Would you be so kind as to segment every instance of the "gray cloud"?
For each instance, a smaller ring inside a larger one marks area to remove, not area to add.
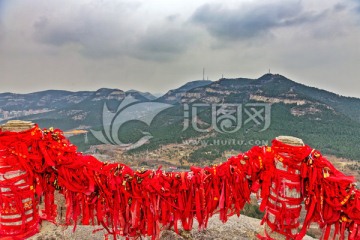
[[[359,14],[360,14],[360,1],[358,0],[352,0],[352,3],[353,1],[355,5],[354,10],[356,12]]]
[[[126,16],[126,9],[120,8],[118,12],[114,11],[110,11],[106,8],[101,9],[95,8],[89,8],[87,9],[76,9],[75,11],[67,13],[66,19],[62,17],[60,12],[58,15],[41,16],[33,25],[35,30],[34,34],[36,40],[42,43],[59,47],[72,44],[79,46],[81,53],[84,55],[97,58],[98,57],[112,57],[127,51],[129,42],[131,42],[131,29],[125,18],[118,17],[125,13]]]
[[[176,21],[179,17],[179,15],[177,14],[173,14],[166,17],[166,19],[167,21],[172,22]]]
[[[346,10],[348,6],[346,4],[342,3],[337,3],[336,5],[335,3],[333,10],[336,12],[340,12]]]
[[[207,4],[202,6],[196,10],[191,19],[192,22],[203,25],[209,31],[211,35],[221,39],[237,40],[248,39],[256,37],[263,37],[269,35],[273,28],[294,26],[306,23],[317,21],[323,17],[324,13],[316,14],[318,13],[308,12],[304,11],[300,1],[287,1],[285,2],[277,2],[269,4],[248,3],[236,8],[231,9],[223,7],[220,5],[213,5]]]
[[[341,39],[345,40],[350,36],[356,35],[360,22],[360,15],[356,16],[354,13],[357,5],[354,5],[354,0],[347,0],[340,2],[336,3],[323,12],[326,16],[320,21],[316,23],[311,25],[308,30],[314,39],[312,40],[331,41],[338,41]],[[360,1],[358,1],[358,5],[360,8]]]
[[[360,0],[336,0],[324,1],[302,0],[196,0],[155,0],[71,0],[53,1],[43,0],[21,1],[0,1],[0,31],[3,35],[0,46],[0,80],[2,91],[23,92],[47,89],[92,90],[103,87],[109,87],[157,92],[177,87],[188,81],[202,78],[203,66],[209,79],[215,80],[221,77],[259,77],[270,68],[272,72],[282,74],[292,79],[309,85],[332,90],[340,94],[358,96],[359,56],[358,40],[360,36]]]
[[[5,35],[5,32],[3,24],[2,24],[0,20],[0,41],[2,41]]]
[[[147,29],[146,33],[144,33],[136,46],[136,50],[133,54],[139,58],[144,59],[149,59],[157,61],[165,61],[174,59],[176,56],[186,52],[189,47],[194,41],[195,37],[191,30],[187,29],[184,27],[175,27],[171,25],[162,25],[158,26],[154,26]]]
[[[34,27],[36,31],[36,37],[40,42],[45,43],[50,45],[61,46],[72,43],[81,43],[81,36],[82,32],[87,32],[80,28],[83,28],[80,26],[73,26],[75,25],[70,26],[67,24],[55,25],[52,21],[48,19],[48,17],[43,16],[34,23]],[[84,36],[87,37],[89,36]]]
[[[338,3],[334,5],[333,10],[336,12],[346,11],[350,14],[352,13],[359,14],[360,12],[360,1],[358,0],[345,0],[343,1]]]
[[[93,58],[107,58],[116,57],[122,55],[129,56],[145,60],[150,60],[161,61],[173,59],[177,55],[183,53],[191,43],[193,39],[189,30],[177,21],[178,15],[171,15],[166,17],[154,24],[147,26],[146,20],[134,17],[137,8],[132,8],[132,11],[124,10],[124,4],[115,11],[92,9],[85,10],[81,9],[68,13],[66,19],[54,16],[41,16],[33,25],[35,32],[35,39],[41,43],[59,47],[70,45],[78,46],[79,51],[85,56]]]
[[[0,41],[4,38],[5,32],[3,21],[3,14],[5,6],[5,4],[3,0],[0,0]]]

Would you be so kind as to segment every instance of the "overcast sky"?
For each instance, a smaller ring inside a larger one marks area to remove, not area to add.
[[[278,73],[298,82],[332,91],[342,95],[360,97],[360,0],[213,0],[54,0],[0,0],[0,92],[8,91],[22,93],[48,89],[83,90],[95,90],[102,87],[117,88],[124,90],[133,89],[157,93],[178,87],[188,81],[202,79],[203,67],[205,68],[205,78],[216,81],[222,76],[230,78],[243,77],[258,78],[271,69],[271,73]]]

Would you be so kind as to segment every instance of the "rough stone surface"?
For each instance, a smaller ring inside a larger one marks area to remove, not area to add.
[[[19,132],[27,130],[35,126],[35,124],[29,121],[13,120],[11,120],[6,123],[2,125],[0,125],[0,129],[3,131],[6,131]]]
[[[255,240],[258,233],[263,234],[263,226],[260,225],[260,220],[244,216],[237,217],[237,216],[230,217],[226,223],[222,223],[217,215],[212,217],[209,221],[207,230],[198,231],[198,226],[196,222],[194,222],[193,230],[190,233],[183,230],[179,230],[179,235],[171,230],[164,230],[159,238],[162,240],[231,240]],[[101,227],[83,226],[77,226],[76,231],[73,233],[73,227],[57,226],[51,223],[44,221],[40,231],[41,232],[28,239],[33,240],[81,240],[85,239],[90,240],[103,240],[105,232],[103,230],[93,233],[93,231]],[[312,237],[306,236],[303,240],[312,240]],[[150,240],[148,237],[138,238],[139,239]],[[122,240],[126,238],[118,238]],[[112,237],[108,238],[112,240]]]

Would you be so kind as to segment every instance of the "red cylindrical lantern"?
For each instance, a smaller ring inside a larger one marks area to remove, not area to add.
[[[31,176],[21,167],[18,160],[15,156],[11,155],[5,150],[0,150],[0,236],[3,237],[7,236],[9,237],[24,238],[33,235],[39,231],[38,224],[39,226],[38,200],[35,197],[32,180]]]
[[[266,234],[275,239],[288,239],[284,236],[291,236],[295,238],[298,233],[300,224],[299,219],[302,206],[301,185],[301,165],[304,158],[303,154],[294,154],[298,152],[303,153],[307,149],[301,139],[288,136],[278,136],[273,142],[272,148],[274,153],[274,160],[275,172],[271,184],[266,211],[266,225],[265,230]],[[280,236],[278,233],[284,235]]]

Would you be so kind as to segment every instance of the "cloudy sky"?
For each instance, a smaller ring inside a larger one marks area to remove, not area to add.
[[[0,0],[0,92],[8,91],[22,93],[48,89],[85,90],[95,90],[102,87],[117,88],[124,90],[134,89],[156,93],[164,92],[192,80],[202,79],[203,67],[205,68],[205,78],[216,81],[222,76],[231,78],[242,77],[257,78],[269,71],[281,74],[295,81],[336,92],[342,95],[360,97],[360,0],[168,0],[33,0],[29,1],[15,0]]]

